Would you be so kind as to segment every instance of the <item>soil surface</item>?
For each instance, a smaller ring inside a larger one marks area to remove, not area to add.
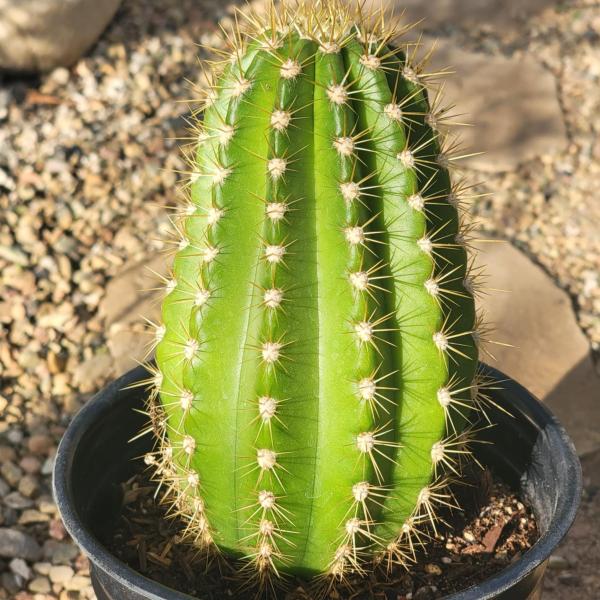
[[[229,598],[239,600],[255,597],[274,597],[290,600],[305,600],[316,598],[342,600],[380,599],[407,600],[431,600],[476,585],[520,558],[539,538],[533,513],[504,483],[494,480],[489,470],[472,473],[469,483],[453,491],[460,505],[469,507],[465,512],[449,511],[442,518],[437,535],[433,533],[418,552],[415,563],[408,568],[396,567],[387,575],[383,567],[367,578],[351,578],[342,585],[327,587],[293,579],[277,584],[278,592],[275,596],[270,588],[262,591],[240,578],[235,563],[202,557],[189,545],[181,543],[179,534],[183,526],[176,518],[169,518],[167,504],[161,503],[162,495],[156,495],[156,485],[143,474],[137,475],[123,484],[123,510],[116,529],[107,544],[112,552],[134,569],[163,584],[191,595],[201,594],[206,599]]]

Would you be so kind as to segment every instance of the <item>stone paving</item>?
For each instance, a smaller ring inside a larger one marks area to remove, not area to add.
[[[35,600],[91,598],[87,563],[67,538],[50,497],[50,474],[57,441],[75,410],[111,377],[131,367],[145,353],[140,314],[151,316],[156,309],[150,294],[139,289],[154,287],[144,265],[160,272],[163,264],[160,237],[168,222],[165,206],[175,203],[177,171],[184,169],[174,138],[185,134],[186,99],[191,95],[185,79],[197,81],[196,42],[215,44],[218,19],[231,20],[231,7],[214,0],[200,3],[191,0],[126,1],[96,47],[69,70],[59,68],[38,79],[0,78],[0,364],[3,386],[0,392],[0,599]],[[600,108],[600,6],[592,2],[439,0],[435,2],[405,1],[409,18],[424,18],[425,41],[441,39],[433,67],[450,64],[457,73],[446,81],[447,97],[474,127],[462,129],[467,146],[487,153],[464,160],[464,171],[482,195],[474,204],[482,235],[506,242],[479,243],[481,263],[487,265],[489,287],[510,291],[491,292],[482,303],[497,328],[494,339],[515,346],[490,345],[491,361],[531,389],[556,412],[573,436],[584,465],[585,487],[582,511],[569,537],[552,560],[543,598],[557,600],[573,596],[586,600],[600,597],[600,550],[597,538],[600,522],[600,381],[593,351],[600,352],[600,205],[596,190],[600,175],[600,148],[597,144]]]

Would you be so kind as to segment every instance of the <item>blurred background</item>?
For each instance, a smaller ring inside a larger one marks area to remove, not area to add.
[[[220,47],[218,25],[231,23],[234,5],[215,0],[0,0],[0,477],[0,600],[93,599],[86,560],[67,537],[50,496],[50,477],[56,445],[71,417],[106,381],[135,365],[144,355],[143,315],[152,317],[158,309],[148,289],[156,284],[148,270],[165,271],[162,238],[169,224],[165,206],[176,203],[178,172],[186,170],[175,138],[185,137],[192,83],[199,83],[199,43]],[[462,161],[462,168],[481,196],[473,206],[480,223],[477,238],[494,238],[494,242],[478,242],[490,292],[481,303],[496,328],[493,339],[514,346],[490,345],[485,359],[526,385],[556,412],[573,437],[584,465],[585,489],[582,510],[568,538],[552,559],[543,598],[592,600],[600,597],[600,382],[598,362],[600,355],[600,118],[600,4],[592,0],[561,2],[549,0],[408,0],[398,3],[388,0],[389,7],[406,8],[406,22],[421,19],[425,42],[439,40],[432,68],[451,66],[456,73],[445,84],[446,98],[474,127],[462,128],[466,149],[485,152]]]

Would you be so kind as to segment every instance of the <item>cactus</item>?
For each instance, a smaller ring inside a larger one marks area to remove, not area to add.
[[[467,186],[450,180],[454,146],[441,131],[446,113],[426,97],[431,75],[413,60],[418,44],[390,45],[400,30],[335,0],[278,7],[264,19],[252,14],[246,32],[232,34],[232,51],[213,71],[215,79],[200,113],[194,115],[196,139],[186,204],[179,210],[173,274],[166,280],[161,324],[156,327],[155,389],[150,410],[161,446],[146,458],[173,496],[173,511],[186,522],[186,533],[196,545],[247,561],[246,568],[258,574],[285,573],[341,577],[350,572],[364,573],[373,558],[406,563],[424,538],[423,527],[436,527],[438,508],[454,503],[446,484],[460,471],[472,410],[477,408],[477,339],[474,291],[460,198]]]

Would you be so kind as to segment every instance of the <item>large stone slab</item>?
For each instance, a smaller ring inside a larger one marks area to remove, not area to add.
[[[423,19],[426,27],[430,28],[442,26],[449,26],[463,28],[473,27],[520,31],[528,25],[528,20],[548,7],[556,4],[553,0],[522,0],[517,2],[513,0],[437,0],[433,2],[426,2],[422,0],[388,0],[384,3],[392,10],[399,12],[404,11],[407,22],[411,22]],[[379,6],[379,0],[375,3]]]
[[[493,336],[495,340],[512,344],[512,348],[492,344],[488,346],[495,359],[483,356],[485,360],[514,378],[534,393],[555,412],[574,440],[579,453],[584,454],[600,448],[600,378],[596,372],[590,354],[588,342],[577,324],[570,300],[566,293],[557,287],[549,276],[521,252],[508,243],[479,243],[480,252],[477,263],[486,267],[488,287],[508,291],[491,291],[480,303],[496,330]]]
[[[151,338],[145,324],[144,318],[155,322],[159,321],[160,307],[160,298],[158,293],[150,288],[161,285],[158,274],[165,274],[167,262],[164,256],[158,255],[147,260],[126,266],[118,275],[111,280],[99,308],[99,314],[103,318],[107,334],[107,344],[112,360],[112,370],[117,375],[126,371],[145,359]]]
[[[561,150],[567,143],[565,127],[557,95],[555,77],[530,55],[510,57],[465,51],[458,47],[450,40],[439,40],[428,70],[435,71],[449,66],[455,72],[444,79],[444,104],[457,106],[451,113],[463,115],[456,121],[467,122],[473,126],[452,128],[459,134],[467,152],[482,152],[482,155],[470,157],[461,163],[472,168],[490,172],[507,171],[526,161],[545,154]],[[428,39],[424,43],[424,48],[429,48],[433,41]]]
[[[98,38],[112,18],[120,4],[121,0],[103,0],[99,2],[95,0],[0,0],[0,69],[27,71],[47,70],[57,66],[68,66],[75,62]]]
[[[155,255],[144,261],[126,264],[120,272],[108,282],[105,294],[99,306],[99,314],[104,320],[105,326],[110,329],[114,324],[129,324],[139,319],[141,314],[151,318],[158,313],[157,296],[153,288],[160,286],[160,276],[166,273],[168,260],[161,254]]]

